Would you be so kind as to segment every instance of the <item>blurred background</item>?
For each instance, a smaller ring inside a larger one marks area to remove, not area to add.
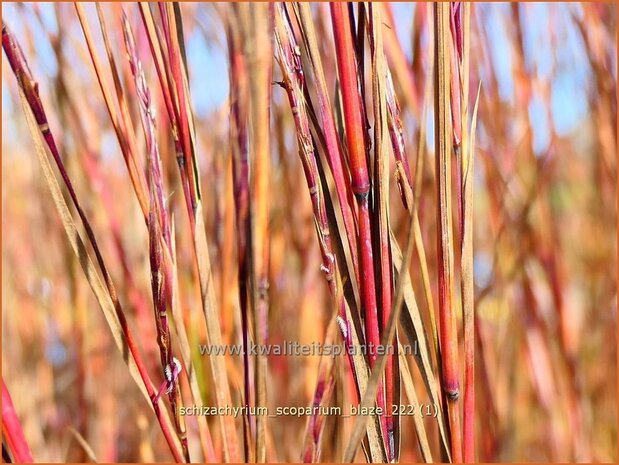
[[[616,461],[617,440],[616,141],[617,5],[589,3],[477,3],[471,8],[471,102],[481,81],[475,158],[474,245],[478,458],[484,461]],[[161,433],[113,343],[110,331],[73,255],[39,167],[20,103],[15,78],[4,56],[2,68],[2,372],[36,461],[86,460],[84,441],[100,462],[170,460]],[[154,375],[160,372],[151,306],[147,235],[73,5],[38,3],[2,3],[2,18],[22,44],[63,156],[129,314],[130,323]],[[228,4],[181,4],[209,248],[225,341],[237,342],[239,325],[229,142],[229,54],[224,25]],[[272,172],[269,341],[297,340],[303,343],[324,339],[331,298],[320,269],[321,257],[285,92],[274,84],[271,110]],[[392,3],[386,10],[385,52],[393,74],[410,158],[418,151],[422,118],[428,123],[422,172],[412,174],[420,184],[420,218],[432,276],[436,276],[433,108],[424,113],[424,91],[431,65],[428,6],[424,4]],[[199,292],[193,273],[193,257],[186,212],[171,150],[162,150],[167,200],[176,224],[181,304],[193,351],[205,340]],[[316,380],[319,357],[270,357],[268,364],[269,405],[310,405]],[[268,420],[267,459],[299,461],[307,418],[279,417]],[[165,119],[165,109],[137,6],[125,3],[159,117]],[[313,7],[330,92],[335,92],[335,57],[327,4]],[[123,85],[134,95],[119,20],[119,6],[102,5]],[[397,237],[404,243],[406,220],[392,172],[391,215]],[[411,419],[404,419],[402,460],[420,460]],[[93,4],[85,7],[101,58],[106,54]],[[242,389],[242,360],[230,358],[228,368],[235,390]],[[145,152],[136,102],[129,101],[141,151]],[[162,147],[172,147],[171,135],[164,131],[157,133]],[[207,375],[200,384],[206,399],[212,399]],[[205,358],[195,358],[199,374],[209,368]],[[214,443],[218,442],[217,422],[210,418]],[[413,272],[413,287],[421,290],[421,277]],[[325,445],[324,459],[338,459]],[[337,420],[327,420],[326,431],[333,431]],[[188,419],[190,440],[197,427]],[[274,65],[274,80],[280,79],[278,65]]]

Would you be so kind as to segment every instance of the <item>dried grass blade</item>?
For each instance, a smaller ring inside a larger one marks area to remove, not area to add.
[[[216,296],[212,277],[212,273],[204,222],[201,201],[198,201],[196,211],[196,221],[194,231],[194,246],[197,262],[200,291],[207,331],[207,339],[206,343],[215,346],[223,346]],[[225,358],[224,354],[217,354],[213,352],[209,357],[213,379],[214,390],[217,406],[228,406],[232,405],[226,368]],[[224,455],[227,462],[239,463],[240,458],[237,435],[233,417],[229,415],[221,415],[220,420],[224,445]]]
[[[410,344],[417,342],[417,352],[415,358],[424,382],[430,401],[441,410],[441,400],[439,390],[432,367],[431,357],[425,328],[419,310],[408,270],[401,266],[403,259],[402,253],[392,233],[391,247],[394,269],[402,271],[394,274],[396,281],[400,281],[400,276],[404,276],[403,285],[404,300],[407,310],[403,315],[401,322]],[[449,442],[446,426],[441,412],[437,418],[437,422],[442,448],[450,461]]]
[[[464,381],[464,403],[463,417],[464,461],[469,463],[475,461],[475,321],[473,258],[473,199],[475,135],[477,120],[477,114],[481,84],[480,82],[473,111],[469,142],[469,135],[463,126],[463,155],[462,159],[463,181],[463,207],[464,223],[462,244],[461,279],[461,285],[464,319],[464,362],[465,366]]]
[[[81,433],[72,426],[68,428],[70,433],[72,434],[84,452],[86,456],[90,462],[94,463],[98,462],[95,454],[92,448],[88,443]]]
[[[374,463],[381,463],[386,462],[386,453],[381,428],[380,420],[378,415],[372,415],[370,420],[368,420],[369,415],[362,415],[363,420],[363,424],[355,422],[355,430],[360,429],[354,435],[355,445],[352,444],[353,438],[352,436],[345,453],[345,457],[352,457],[348,460],[343,461],[353,462],[355,454],[365,430],[366,431],[369,448],[369,459]],[[356,349],[353,355],[357,384],[361,398],[368,392],[370,385],[370,371],[366,360],[359,348],[361,344],[358,333],[354,325],[350,325],[350,337],[352,346]],[[375,386],[374,391],[367,405],[363,404],[366,408],[371,405],[376,397],[376,392],[377,386]],[[353,321],[349,306],[346,304],[346,314],[349,321]]]
[[[402,346],[399,346],[400,359],[401,377],[408,401],[413,405],[419,405],[415,387]],[[423,458],[426,463],[432,463],[433,460],[424,422],[420,415],[414,415],[413,418],[421,452]]]

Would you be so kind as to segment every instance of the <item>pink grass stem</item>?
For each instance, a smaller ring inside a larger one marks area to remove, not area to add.
[[[17,416],[8,389],[2,379],[2,424],[3,436],[16,462],[21,463],[32,463],[33,459],[30,449],[24,435],[21,424]]]

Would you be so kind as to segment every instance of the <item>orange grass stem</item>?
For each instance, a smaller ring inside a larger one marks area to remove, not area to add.
[[[447,401],[451,443],[451,451],[453,462],[458,463],[462,461],[462,443],[458,400],[460,395],[458,360],[458,344],[453,295],[453,258],[451,188],[451,148],[452,144],[450,102],[450,52],[449,41],[450,37],[449,20],[450,5],[446,3],[436,3],[434,8],[435,60],[435,108],[434,112],[435,122],[435,148],[437,191],[437,241],[439,296],[439,311],[440,343],[442,362],[442,386]]]

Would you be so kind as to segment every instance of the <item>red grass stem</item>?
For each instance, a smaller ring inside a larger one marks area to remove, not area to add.
[[[360,259],[360,272],[359,279],[361,290],[361,306],[364,317],[366,344],[377,349],[380,344],[379,323],[378,321],[371,228],[369,212],[369,196],[371,187],[367,163],[367,153],[365,141],[365,129],[362,118],[362,104],[359,92],[355,52],[350,25],[349,11],[346,4],[331,2],[330,7],[338,66],[338,74],[341,87],[352,183],[352,189],[357,200],[359,232],[358,247]],[[384,410],[384,400],[381,382],[377,394],[377,405]],[[373,367],[377,357],[376,350],[368,350],[369,366]]]
[[[7,444],[9,449],[13,455],[13,457],[17,463],[32,463],[33,459],[27,442],[26,441],[21,425],[14,408],[10,394],[3,380],[2,381],[2,425],[3,437]]]

